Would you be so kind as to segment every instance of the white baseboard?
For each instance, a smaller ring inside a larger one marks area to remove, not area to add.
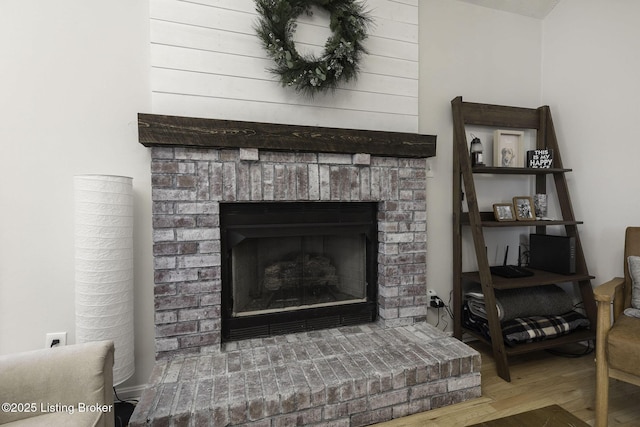
[[[116,387],[117,398],[115,398],[116,402],[119,399],[123,401],[135,400],[139,400],[143,392],[147,385],[135,385],[137,386],[125,387]]]

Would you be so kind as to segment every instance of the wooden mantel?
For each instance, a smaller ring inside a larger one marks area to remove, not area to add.
[[[436,156],[436,136],[408,133],[305,126],[197,118],[139,113],[138,120],[139,142],[147,147],[172,146],[181,146],[207,148],[255,148],[276,151],[322,152],[329,153],[365,153],[378,156],[421,158]]]

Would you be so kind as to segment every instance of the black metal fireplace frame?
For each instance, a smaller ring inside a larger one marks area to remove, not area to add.
[[[220,203],[222,305],[222,341],[261,337],[358,324],[375,321],[377,317],[377,250],[378,246],[377,233],[377,202],[297,202],[236,202]],[[231,285],[232,275],[231,254],[232,248],[246,238],[340,233],[346,231],[363,233],[366,238],[366,301],[349,304],[324,307],[314,307],[297,310],[240,317],[233,317],[233,301]],[[258,224],[255,217],[259,217]]]

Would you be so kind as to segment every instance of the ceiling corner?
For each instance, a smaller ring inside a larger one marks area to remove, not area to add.
[[[556,6],[561,0],[458,0],[460,1],[475,5],[517,14],[520,15],[540,19],[544,19]]]

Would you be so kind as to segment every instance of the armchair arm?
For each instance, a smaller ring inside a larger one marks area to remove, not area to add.
[[[624,284],[624,278],[617,277],[601,285],[597,286],[594,290],[594,297],[597,303],[597,316],[596,339],[596,360],[606,360],[605,351],[605,344],[607,335],[612,326],[611,311],[612,302],[616,304],[615,300],[620,301],[622,293],[622,288]],[[614,314],[617,313],[614,306]]]
[[[600,285],[594,288],[594,298],[598,303],[603,302],[611,303],[618,295],[615,294],[621,290],[621,288],[624,283],[624,278],[620,277],[616,277],[611,280]]]
[[[623,286],[626,280],[622,277],[616,277],[598,286],[594,290],[594,297],[598,305],[598,319],[602,316],[606,316],[607,323],[610,327],[609,317],[610,319],[610,306],[613,301],[613,307],[614,319],[621,314],[624,309],[624,303]],[[604,313],[605,306],[609,314]]]

